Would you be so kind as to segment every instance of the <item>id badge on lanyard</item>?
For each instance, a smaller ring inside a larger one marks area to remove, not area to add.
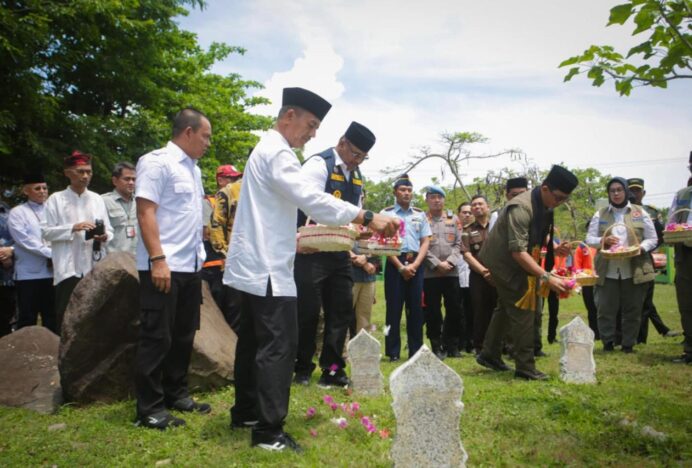
[[[126,228],[126,237],[129,238],[127,239],[136,237],[136,227],[133,225],[127,225]]]

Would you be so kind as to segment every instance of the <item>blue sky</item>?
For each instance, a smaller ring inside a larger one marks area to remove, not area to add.
[[[209,0],[207,8],[180,19],[181,27],[196,33],[203,47],[215,41],[247,48],[247,54],[232,56],[213,70],[219,74],[235,73],[266,85],[258,94],[269,97],[275,104],[256,109],[256,113],[276,114],[283,86],[301,86],[315,90],[334,105],[314,140],[305,147],[309,154],[333,145],[353,119],[370,127],[379,138],[362,170],[369,178],[380,179],[382,169],[400,163],[423,146],[441,150],[438,135],[445,131],[478,131],[490,139],[489,144],[474,149],[476,153],[495,152],[507,148],[520,148],[542,169],[562,160],[569,166],[592,167],[614,175],[646,178],[649,203],[668,207],[675,189],[687,183],[686,160],[692,145],[692,79],[673,83],[667,90],[639,88],[628,98],[619,97],[609,84],[594,89],[585,78],[562,83],[565,71],[557,68],[558,63],[594,44],[610,44],[623,51],[638,43],[639,37],[631,38],[631,26],[605,28],[610,7],[620,2],[601,0],[537,0],[484,2],[428,0],[424,2],[377,0],[327,1]],[[473,162],[466,170],[465,182],[501,166],[521,170],[521,163],[506,158]],[[415,184],[421,187],[440,174],[439,163],[429,163],[410,172]]]

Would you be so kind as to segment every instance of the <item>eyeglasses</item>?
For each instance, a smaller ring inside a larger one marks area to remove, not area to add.
[[[568,200],[570,196],[568,195],[562,195],[556,194],[554,190],[553,189],[549,189],[550,193],[552,194],[555,199],[557,203],[562,203]]]
[[[614,188],[609,190],[609,193],[612,194],[624,193],[625,190],[622,188]]]
[[[352,145],[350,141],[346,140],[346,142],[348,145],[350,149],[351,154],[354,159],[362,161],[365,161],[369,159],[369,157],[367,153],[363,153],[356,151],[354,151],[354,147]]]

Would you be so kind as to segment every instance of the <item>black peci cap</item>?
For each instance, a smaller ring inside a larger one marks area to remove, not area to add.
[[[554,189],[559,190],[567,194],[570,194],[578,184],[578,179],[573,173],[563,167],[557,165],[553,165],[544,182]]]
[[[357,122],[353,121],[348,128],[344,135],[345,138],[360,150],[366,153],[373,147],[376,141],[376,137],[368,128]]]
[[[282,106],[293,106],[301,108],[310,112],[321,121],[322,121],[331,108],[331,104],[317,94],[305,89],[297,87],[283,89]]]

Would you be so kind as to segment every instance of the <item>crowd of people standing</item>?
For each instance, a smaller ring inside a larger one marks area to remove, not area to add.
[[[554,166],[540,185],[531,188],[524,177],[507,180],[506,205],[492,213],[487,199],[479,193],[453,211],[445,205],[446,193],[440,186],[425,187],[425,209],[413,205],[413,181],[404,173],[391,186],[395,203],[375,213],[362,207],[365,194],[360,168],[377,139],[371,130],[353,121],[334,145],[300,163],[293,149],[303,147],[315,134],[332,105],[315,93],[301,88],[285,88],[275,126],[259,140],[242,172],[227,164],[216,170],[217,194],[205,197],[198,161],[211,145],[212,124],[202,112],[188,107],[174,116],[171,141],[138,159],[137,165],[119,162],[112,171],[113,191],[100,196],[88,190],[92,175],[92,156],[77,150],[63,160],[69,187],[50,196],[42,174],[27,174],[22,188],[27,202],[0,210],[0,293],[3,306],[0,334],[11,333],[11,318],[18,309],[17,328],[36,324],[40,314],[41,324],[59,334],[64,313],[74,288],[96,263],[113,251],[134,253],[140,284],[140,331],[135,362],[136,425],[160,430],[186,423],[170,411],[210,413],[210,405],[190,398],[187,376],[193,339],[200,323],[201,281],[208,282],[213,298],[238,337],[235,366],[235,401],[230,411],[230,427],[251,430],[251,445],[269,450],[300,449],[299,444],[282,429],[288,412],[291,384],[310,385],[313,372],[319,367],[318,386],[349,386],[344,349],[346,339],[364,328],[370,330],[376,273],[384,269],[385,355],[393,363],[402,356],[401,321],[405,314],[408,358],[424,344],[424,333],[440,360],[472,353],[480,365],[498,372],[510,369],[501,356],[508,352],[516,363],[515,377],[540,381],[549,377],[536,368],[536,358],[542,356],[541,312],[544,300],[550,303],[549,341],[556,340],[558,294],[567,293],[567,281],[550,273],[560,258],[572,257],[572,244],[556,238],[553,210],[567,201],[579,180],[564,167]],[[676,335],[661,322],[652,301],[654,271],[650,252],[660,244],[660,219],[642,204],[644,181],[615,177],[606,186],[609,204],[596,212],[589,224],[586,242],[599,280],[587,303],[590,324],[608,352],[619,345],[626,354],[646,338],[646,325],[650,318],[664,336]],[[384,260],[361,254],[355,245],[351,252],[319,252],[297,246],[297,227],[312,223],[335,225],[357,224],[390,237],[402,230],[401,253]],[[676,291],[686,339],[682,362],[692,362],[692,245],[676,245]],[[678,191],[671,211],[676,222],[690,222],[692,187]],[[637,255],[623,259],[604,259],[599,250],[619,245],[639,247]],[[324,323],[324,335],[318,337],[320,314]],[[314,363],[318,339],[322,350]]]

